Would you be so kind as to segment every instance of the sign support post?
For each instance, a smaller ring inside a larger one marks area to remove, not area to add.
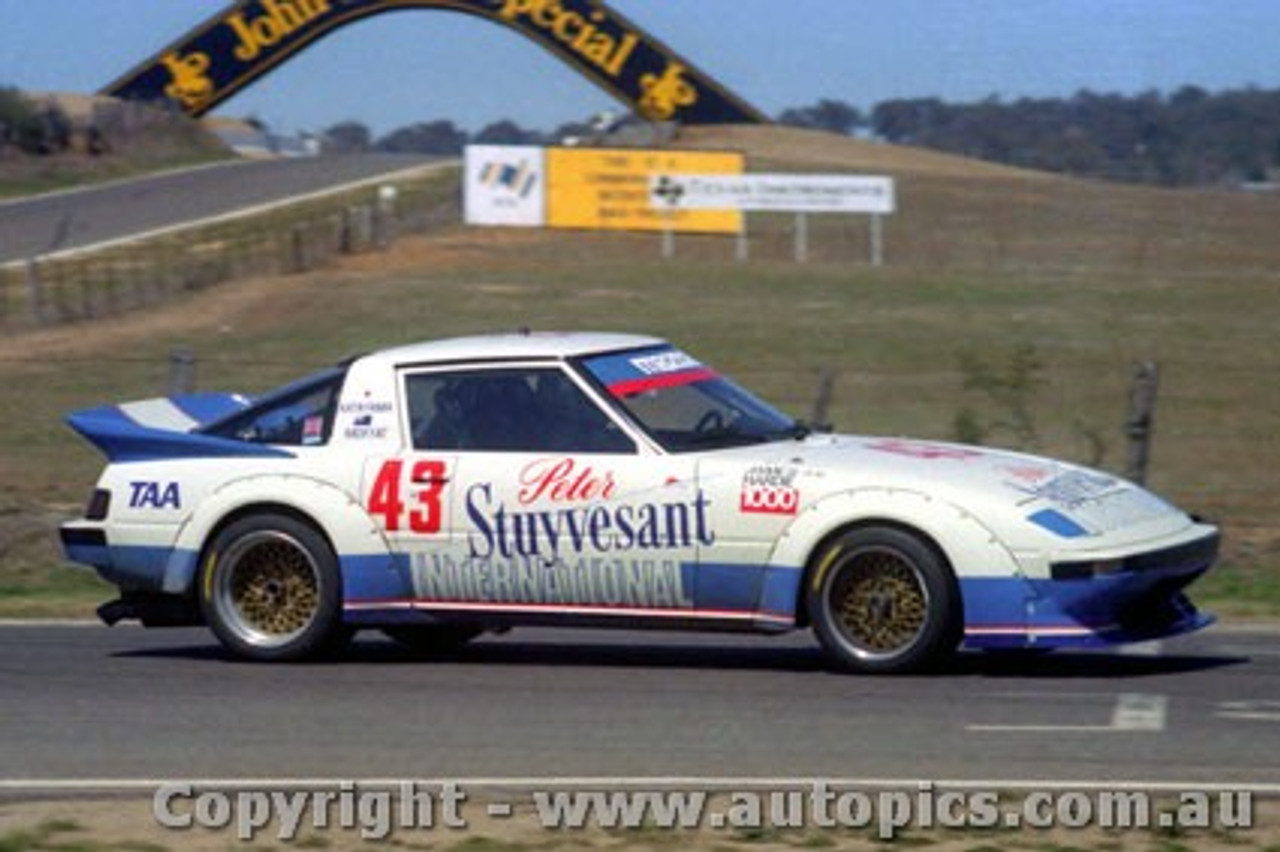
[[[877,268],[883,266],[883,219],[881,214],[876,213],[870,216],[870,265]]]

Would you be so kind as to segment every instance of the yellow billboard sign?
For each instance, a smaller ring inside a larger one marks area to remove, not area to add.
[[[736,234],[742,230],[742,212],[735,210],[665,210],[656,208],[651,204],[650,179],[659,175],[704,174],[741,175],[745,170],[745,156],[735,152],[679,151],[643,149],[551,148],[546,151],[546,223],[549,227],[683,232],[717,234]]]

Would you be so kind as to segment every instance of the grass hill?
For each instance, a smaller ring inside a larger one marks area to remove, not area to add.
[[[257,392],[354,352],[435,336],[517,327],[630,329],[668,336],[798,415],[809,414],[824,370],[835,374],[831,418],[842,431],[949,438],[964,413],[996,444],[1014,444],[1119,470],[1124,465],[1126,396],[1134,361],[1155,360],[1163,367],[1150,483],[1158,492],[1227,526],[1227,559],[1203,590],[1234,613],[1280,614],[1280,495],[1275,487],[1280,415],[1280,243],[1273,236],[1280,196],[1147,189],[1073,180],[931,153],[782,128],[685,129],[678,145],[743,149],[751,169],[887,173],[897,178],[899,210],[885,225],[886,266],[868,267],[865,221],[846,216],[812,217],[810,263],[791,261],[791,216],[751,217],[751,261],[737,262],[729,239],[679,237],[675,260],[662,260],[657,236],[447,228],[318,272],[230,283],[102,324],[26,333],[0,341],[0,404],[10,414],[0,429],[0,609],[34,611],[88,598],[81,586],[69,593],[48,533],[54,517],[77,511],[99,468],[98,458],[58,422],[64,412],[92,404],[157,395],[163,388],[169,350],[179,344],[196,350],[200,386]],[[1031,431],[1006,429],[1018,410],[1031,422]],[[452,182],[438,190],[445,199],[456,195]]]
[[[233,153],[200,123],[180,114],[135,103],[126,103],[100,96],[71,93],[32,93],[19,96],[34,113],[52,112],[70,123],[66,147],[40,154],[25,154],[0,144],[0,198],[24,195],[231,157]]]

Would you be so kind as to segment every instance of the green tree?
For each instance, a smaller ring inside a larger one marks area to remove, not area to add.
[[[778,118],[779,123],[792,126],[817,129],[844,135],[850,134],[863,123],[862,115],[858,109],[845,102],[831,99],[822,99],[813,105],[785,110]]]
[[[415,153],[449,155],[460,153],[468,140],[468,134],[458,128],[450,120],[438,120],[431,122],[421,122],[395,130],[377,142],[376,149],[383,151],[398,153]]]

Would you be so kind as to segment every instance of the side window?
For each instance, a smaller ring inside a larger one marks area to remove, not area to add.
[[[413,374],[406,378],[406,390],[415,449],[524,452],[635,453],[635,444],[558,368],[523,368]]]
[[[336,399],[343,380],[342,374],[287,390],[209,428],[206,433],[226,438],[252,443],[298,446],[313,446],[328,442],[333,422]]]

